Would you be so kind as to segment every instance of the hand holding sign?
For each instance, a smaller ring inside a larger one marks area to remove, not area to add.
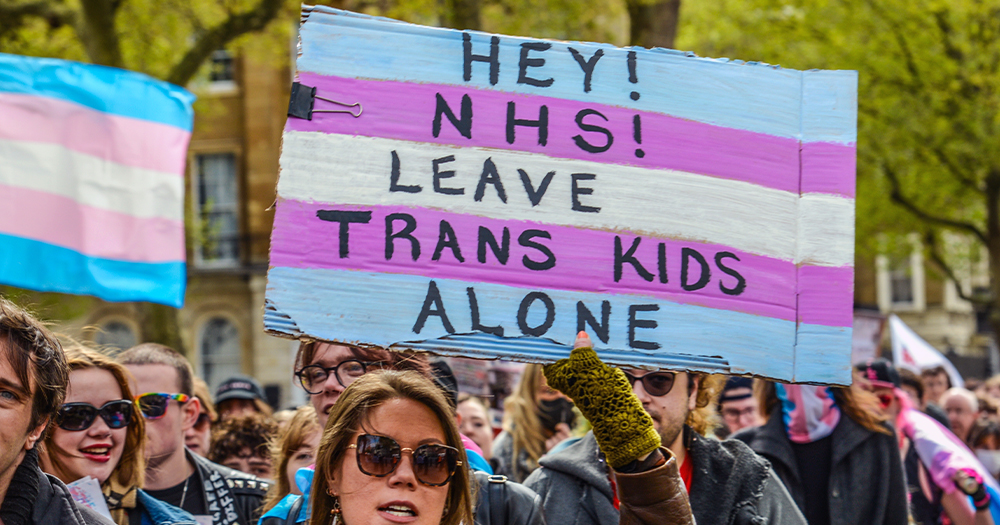
[[[616,469],[647,455],[660,446],[660,438],[654,428],[653,422],[633,393],[631,385],[621,370],[604,364],[593,350],[589,335],[580,331],[569,358],[544,367],[544,373],[549,386],[569,396],[591,424],[596,438],[610,465]]]

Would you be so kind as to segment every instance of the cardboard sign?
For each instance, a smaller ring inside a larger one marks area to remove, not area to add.
[[[297,87],[284,135],[267,293],[265,328],[280,335],[432,351],[440,354],[546,362],[566,356],[578,330],[587,330],[604,360],[621,365],[760,375],[784,380],[842,384],[850,381],[857,75],[849,71],[796,71],[758,64],[706,59],[670,50],[623,49],[603,44],[558,42],[425,27],[316,6],[302,25]]]

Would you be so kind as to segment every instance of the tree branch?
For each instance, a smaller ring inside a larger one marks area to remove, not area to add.
[[[0,25],[0,35],[16,32],[26,23],[26,19],[36,17],[44,19],[52,30],[68,24],[74,24],[76,17],[75,12],[68,8],[61,2],[56,2],[44,0],[21,2],[12,3],[4,1],[0,1]]]
[[[927,248],[931,259],[945,274],[954,284],[957,293],[960,298],[976,305],[987,305],[989,301],[984,301],[973,296],[965,293],[953,269],[945,260],[940,250],[940,246],[937,241],[937,237],[932,231],[926,230],[924,237],[924,243]]]
[[[261,30],[267,26],[277,15],[284,4],[283,0],[262,0],[252,10],[231,16],[224,22],[203,33],[180,61],[173,68],[165,80],[177,85],[185,86],[197,72],[200,67],[213,52],[224,47],[227,43],[244,34]]]
[[[905,196],[902,192],[898,177],[894,170],[883,162],[882,168],[892,187],[891,195],[891,199],[920,219],[929,223],[970,233],[975,236],[985,245],[989,244],[985,234],[977,227],[971,223],[934,215],[920,208],[911,200]]]
[[[962,171],[956,163],[941,149],[939,144],[929,148],[934,155],[951,173],[960,183],[981,195],[985,194],[984,190],[977,184],[975,180],[970,177],[963,175]]]
[[[902,51],[907,70],[909,71],[917,88],[923,88],[923,82],[918,69],[916,65],[916,61],[905,37],[898,24],[893,20],[877,5],[875,0],[868,0],[869,7],[880,17],[887,22],[892,31],[893,36]]]
[[[78,35],[91,61],[96,64],[124,68],[124,61],[121,51],[120,42],[115,24],[115,17],[119,3],[108,0],[80,0],[82,15],[76,26]]]

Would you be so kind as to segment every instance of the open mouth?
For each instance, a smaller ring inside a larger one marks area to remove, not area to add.
[[[380,507],[378,510],[394,516],[403,517],[417,517],[417,512],[409,506],[400,504],[391,504]]]
[[[106,461],[110,459],[110,455],[111,447],[107,445],[98,445],[80,449],[80,452],[87,458],[98,461]]]

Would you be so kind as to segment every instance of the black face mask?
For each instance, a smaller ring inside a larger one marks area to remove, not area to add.
[[[573,411],[573,404],[569,399],[560,397],[554,400],[542,400],[539,404],[539,417],[543,427],[550,431],[554,432],[558,423],[566,423],[572,427],[575,419]]]

